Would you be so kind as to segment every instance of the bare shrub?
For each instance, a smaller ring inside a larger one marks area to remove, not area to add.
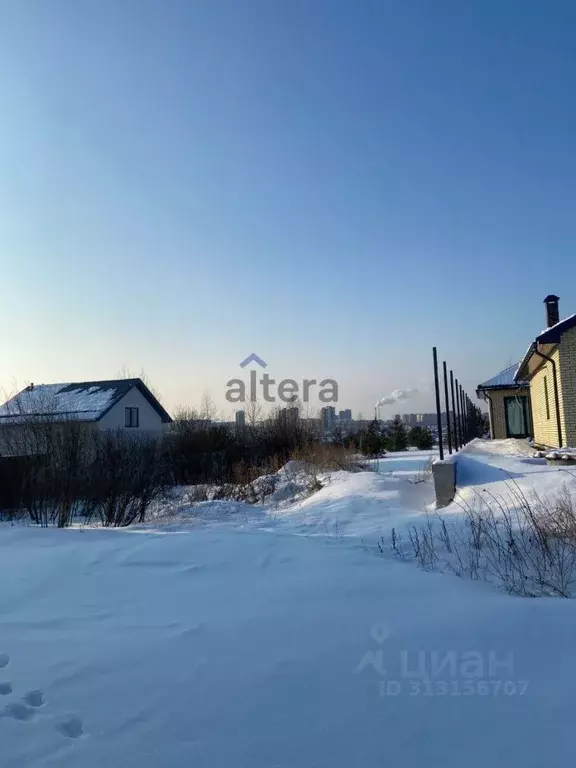
[[[166,475],[160,442],[158,439],[142,437],[130,438],[119,430],[92,434],[91,444],[91,458],[88,469],[88,480],[86,492],[84,496],[84,511],[87,519],[97,518],[102,525],[118,527],[145,522],[148,509],[153,501],[166,489]]]
[[[401,535],[397,533],[395,527],[393,527],[391,533],[391,544],[393,552],[400,558],[404,559],[405,555],[403,547],[403,544]],[[383,552],[383,548],[384,540],[382,536],[378,545],[381,552]]]
[[[208,486],[204,485],[198,485],[192,487],[188,494],[189,501],[193,503],[198,502],[203,502],[208,500],[209,496],[208,490]]]
[[[414,557],[422,569],[432,571],[436,569],[439,558],[436,552],[436,537],[433,527],[428,516],[426,525],[418,527],[414,525],[409,529],[408,535]],[[398,550],[396,541],[393,545]]]
[[[234,500],[235,492],[235,486],[231,483],[225,483],[218,486],[213,490],[212,494],[212,500]]]
[[[37,419],[27,418],[4,433],[4,447],[8,455],[1,460],[11,476],[11,492],[13,508],[27,513],[33,523],[46,527],[55,524],[62,528],[69,525],[74,516],[76,506],[86,486],[88,431],[85,426],[75,421],[56,423],[50,419]]]
[[[172,479],[175,484],[220,484],[232,481],[232,467],[243,458],[240,444],[234,433],[225,426],[212,424],[201,418],[193,411],[181,411],[178,418],[172,423],[164,444],[166,460],[170,468]]]
[[[419,484],[423,483],[428,482],[432,479],[432,470],[433,460],[431,457],[426,463],[412,478],[408,478],[408,481],[412,484]]]
[[[542,499],[535,492],[528,498],[515,481],[509,481],[507,498],[494,495],[489,491],[477,492],[473,504],[459,496],[456,501],[463,513],[462,519],[452,520],[439,516],[434,519],[428,518],[425,525],[411,528],[409,532],[410,549],[408,556],[400,546],[397,532],[393,529],[390,545],[395,556],[415,560],[424,570],[449,570],[457,575],[499,583],[508,593],[526,596],[554,595],[564,597],[571,597],[576,581],[576,497],[565,485],[554,497]]]
[[[55,524],[62,527],[69,525],[74,516],[78,500],[82,497],[86,484],[87,451],[89,428],[63,411],[55,396],[37,390],[31,385],[5,405],[0,434],[0,448],[3,454],[2,465],[9,481],[3,490],[14,510],[28,514],[33,523],[43,526]]]
[[[310,443],[293,451],[290,457],[293,460],[309,465],[318,471],[334,471],[341,470],[354,472],[367,471],[371,466],[342,445],[330,443]]]
[[[241,430],[231,429],[224,425],[211,423],[194,411],[179,411],[165,441],[166,455],[173,483],[186,485],[205,484],[217,486],[217,498],[233,498],[256,504],[275,490],[274,481],[254,483],[257,479],[265,475],[274,475],[291,459],[302,463],[301,475],[307,470],[311,476],[310,487],[316,489],[321,486],[317,478],[318,472],[342,469],[357,471],[367,469],[343,447],[319,442],[313,425],[298,417],[297,408],[277,408],[267,419],[257,422],[251,417],[257,415],[257,409],[252,410],[247,424]]]

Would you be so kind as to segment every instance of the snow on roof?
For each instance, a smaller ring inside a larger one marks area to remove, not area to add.
[[[520,375],[521,372],[524,368],[530,359],[533,353],[534,346],[534,342],[532,342],[527,349],[522,359],[519,364],[515,374],[515,378]],[[525,373],[528,374],[527,370]]]
[[[484,382],[477,387],[480,389],[514,387],[521,386],[523,382],[516,382],[514,377],[518,369],[518,363],[509,366],[493,377]]]
[[[534,353],[534,344],[550,344],[559,343],[563,333],[576,325],[576,313],[565,318],[552,326],[541,331],[536,338],[530,345],[527,350],[518,367],[516,375],[520,375],[520,371],[524,369]]]
[[[69,383],[33,385],[23,390],[0,407],[0,423],[14,423],[33,416],[52,417],[63,420],[96,421],[134,385],[134,380],[129,380],[97,382]]]
[[[575,325],[576,325],[576,313],[571,315],[570,315],[557,323],[549,327],[542,330],[537,336],[536,340],[541,343],[545,343],[549,341],[557,341],[562,333]]]

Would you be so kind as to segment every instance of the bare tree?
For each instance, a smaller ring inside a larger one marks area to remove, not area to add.
[[[254,427],[257,423],[261,421],[263,416],[263,411],[262,404],[256,399],[249,398],[244,407],[246,422],[250,427]]]
[[[139,378],[156,398],[162,404],[162,397],[159,391],[152,384],[146,371],[142,368],[139,375],[135,374],[124,364],[120,370],[119,370],[117,375],[119,379],[132,379]]]
[[[200,420],[200,416],[199,412],[195,408],[188,406],[177,406],[173,412],[173,422],[176,423],[195,422]]]
[[[208,421],[212,421],[216,415],[217,410],[209,391],[205,390],[203,393],[199,411],[199,415],[202,420]]]

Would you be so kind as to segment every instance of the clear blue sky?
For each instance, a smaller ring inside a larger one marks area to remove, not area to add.
[[[430,347],[436,343],[470,389],[519,357],[544,323],[543,297],[551,291],[561,295],[561,316],[576,310],[576,2],[519,0],[360,0],[0,0],[0,243],[2,259],[1,385],[114,377],[120,368],[145,369],[169,406],[198,402],[205,388],[222,407],[225,381],[238,373],[238,362],[253,350],[268,361],[271,375],[339,379],[341,406],[369,412],[375,400],[393,389],[418,387],[425,393],[399,410],[430,409]]]

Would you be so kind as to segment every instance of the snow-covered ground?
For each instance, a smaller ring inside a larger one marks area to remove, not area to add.
[[[572,467],[562,468],[547,465],[545,458],[535,458],[533,449],[524,441],[516,440],[484,441],[477,440],[468,445],[458,458],[458,468],[457,477],[460,497],[471,501],[480,494],[490,494],[510,500],[516,488],[529,497],[535,492],[542,496],[557,494],[562,485],[576,492],[576,469]],[[454,512],[454,504],[450,509]]]
[[[434,492],[430,473],[426,477],[424,471],[430,460],[437,457],[436,451],[412,451],[397,454],[391,453],[384,458],[366,462],[374,470],[354,473],[342,471],[319,474],[324,487],[311,495],[304,490],[308,478],[300,476],[290,464],[277,474],[278,486],[263,504],[255,505],[220,500],[193,503],[186,488],[176,491],[169,503],[161,503],[155,514],[169,516],[161,522],[176,526],[211,524],[228,525],[241,525],[272,531],[314,535],[347,536],[363,538],[372,541],[389,534],[393,526],[411,523],[422,518],[427,509],[432,509],[434,502]]]
[[[430,483],[410,483],[406,468],[384,473],[335,474],[320,492],[292,504],[250,505],[208,501],[196,506],[173,501],[174,516],[147,526],[125,530],[0,528],[0,764],[3,768],[127,766],[136,768],[233,765],[247,768],[401,766],[558,768],[569,764],[574,751],[568,739],[572,723],[576,603],[565,599],[528,600],[509,596],[485,584],[422,571],[379,555],[373,541],[403,521],[418,519],[432,499]],[[542,460],[529,460],[513,443],[471,445],[459,459],[462,493],[473,493],[472,484],[502,483],[500,467],[516,474],[518,482],[551,488],[558,483]]]

